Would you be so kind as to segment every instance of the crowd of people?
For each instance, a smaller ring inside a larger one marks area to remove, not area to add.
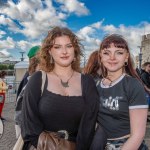
[[[41,46],[35,47],[38,49],[30,49],[29,54],[30,65],[28,73],[22,80],[17,97],[18,98],[24,88],[24,91],[22,97],[20,121],[18,122],[20,129],[19,134],[17,134],[17,139],[20,135],[24,142],[22,150],[40,149],[47,150],[64,150],[63,147],[67,150],[149,150],[144,141],[146,129],[147,117],[149,104],[148,100],[150,96],[150,63],[148,62],[144,63],[139,75],[134,67],[129,47],[127,41],[120,35],[116,34],[112,34],[105,37],[100,44],[99,49],[94,51],[90,56],[84,68],[80,68],[80,60],[83,55],[82,50],[82,46],[79,39],[70,29],[62,27],[53,27],[48,33]],[[26,80],[28,75],[31,80]],[[43,79],[43,72],[45,75],[45,79]]]

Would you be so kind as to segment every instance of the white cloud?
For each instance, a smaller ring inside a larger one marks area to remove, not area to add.
[[[29,46],[30,48],[31,43],[30,43],[26,41],[22,40],[16,43],[17,47],[21,50],[19,51],[27,51],[28,49]]]
[[[135,55],[137,55],[139,51],[139,50],[138,46],[142,44],[141,43],[142,35],[150,33],[150,24],[146,22],[143,22],[141,23],[136,26],[126,26],[122,24],[117,27],[113,26],[115,25],[110,25],[102,26],[101,30],[106,34],[111,34],[113,33],[122,35],[127,41],[131,50],[131,52]]]
[[[86,15],[90,14],[89,13],[89,11],[84,4],[85,3],[82,3],[77,0],[54,0],[57,2],[61,4],[62,4],[60,8],[61,8],[61,10],[65,12],[74,13],[79,16]]]
[[[73,13],[79,15],[84,15],[88,14],[88,10],[85,6],[84,3],[79,2],[76,0],[71,0],[59,1],[59,6],[63,6],[68,11],[66,12],[62,11],[64,10],[59,9],[59,12],[56,7],[53,6],[52,0],[44,0],[46,1],[37,0],[35,1],[31,0],[25,1],[27,0],[21,0],[19,1],[15,4],[12,0],[8,0],[7,7],[2,7],[0,10],[1,15],[0,16],[0,24],[7,25],[9,30],[16,33],[20,33],[32,39],[38,38],[43,36],[52,26],[67,26],[67,24],[64,20],[70,15],[66,13]],[[14,22],[14,20],[16,20],[19,22]]]
[[[1,31],[0,32],[0,38],[2,38],[6,33],[7,32]]]
[[[103,21],[104,20],[97,22],[92,24],[88,26],[86,26],[80,29],[77,33],[78,37],[80,38],[84,46],[84,52],[86,59],[88,58],[90,53],[95,50],[98,49],[99,45],[101,41],[97,33],[98,30],[98,33],[102,25]]]
[[[10,57],[11,54],[5,49],[4,49],[0,51],[2,53],[6,56],[4,57]]]
[[[104,21],[104,19],[102,19],[102,20],[92,24],[90,25],[94,28],[99,29],[102,25]]]
[[[142,22],[139,24],[135,26],[126,26],[122,24],[117,27],[112,24],[109,24],[103,25],[104,20],[102,20],[102,21],[94,23],[90,25],[84,27],[77,32],[78,37],[82,39],[84,41],[85,49],[85,53],[87,58],[91,52],[98,48],[102,39],[105,35],[112,34],[119,34],[123,36],[127,41],[130,48],[131,52],[134,56],[138,55],[139,51],[138,45],[139,46],[141,45],[142,35],[150,33],[150,23],[146,22]],[[93,28],[96,27],[98,28]]]
[[[15,44],[14,40],[10,37],[6,37],[8,38],[5,40],[0,40],[0,49],[10,49],[15,48]]]
[[[31,42],[33,43],[26,41],[23,40],[18,42],[17,41],[16,45],[18,48],[19,49],[21,50],[19,51],[23,51],[28,52],[30,48],[37,45],[41,45],[41,43],[39,42]]]
[[[107,32],[112,33],[116,32],[116,27],[113,25],[107,25],[103,27],[104,32]]]

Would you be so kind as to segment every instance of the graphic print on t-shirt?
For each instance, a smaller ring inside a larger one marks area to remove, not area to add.
[[[107,98],[102,97],[101,100],[102,98],[102,103],[103,107],[108,108],[108,109],[118,111],[119,109],[119,100],[124,98],[122,97],[117,96],[114,98],[111,96]]]

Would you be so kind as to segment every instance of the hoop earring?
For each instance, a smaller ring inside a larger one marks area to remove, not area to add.
[[[128,66],[128,62],[126,62],[125,61],[124,66]]]

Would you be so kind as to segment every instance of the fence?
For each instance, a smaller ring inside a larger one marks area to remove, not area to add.
[[[5,81],[8,87],[8,89],[6,93],[6,101],[4,102],[15,102],[16,100],[16,95],[18,87],[20,83],[21,82],[17,82],[16,83],[15,78],[14,76],[7,76],[5,79]]]

